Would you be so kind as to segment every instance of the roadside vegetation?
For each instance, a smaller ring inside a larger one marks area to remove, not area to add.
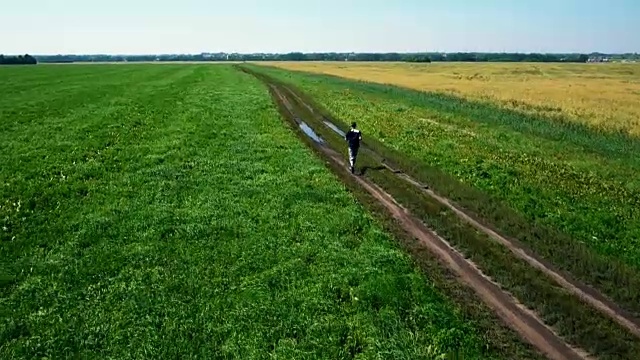
[[[404,170],[426,183],[437,192],[453,200],[505,235],[522,241],[536,253],[579,280],[600,290],[637,318],[640,313],[640,289],[638,235],[638,194],[632,174],[639,168],[634,153],[640,148],[638,140],[623,134],[597,131],[570,121],[558,121],[501,108],[486,102],[476,102],[442,94],[422,93],[401,88],[347,80],[330,76],[286,71],[253,65],[252,69],[276,78],[304,91],[344,125],[357,120],[370,144],[378,143],[393,152],[392,156]],[[524,301],[533,294],[542,295],[544,290],[523,291],[519,296]],[[555,307],[571,321],[571,304],[564,308]],[[507,277],[532,276],[503,269]],[[536,284],[524,280],[515,293]],[[536,309],[534,303],[549,304],[548,300],[536,300],[527,304]],[[574,332],[577,325],[569,322],[569,333]],[[611,339],[615,339],[615,325],[611,330]],[[490,260],[483,267],[497,266]],[[547,282],[546,288],[553,289],[553,282]],[[508,258],[503,258],[503,264],[509,264]],[[514,262],[506,268],[518,265]]]
[[[601,359],[624,359],[632,357],[640,350],[640,341],[632,334],[605,315],[595,310],[542,273],[523,261],[515,258],[511,252],[464,222],[447,208],[423,192],[380,166],[380,158],[396,169],[412,169],[411,164],[405,156],[369,136],[359,158],[359,173],[382,187],[431,228],[435,230],[479,266],[481,270],[541,317],[550,326],[569,343],[582,348]],[[347,129],[347,123],[324,110],[311,98],[300,93],[294,95],[295,88],[268,78],[264,79],[292,94],[287,101],[297,109],[296,116],[304,120],[331,147],[344,150],[344,140],[330,127],[324,124],[329,120],[343,130]],[[419,261],[424,255],[419,246],[408,245],[407,250]],[[454,190],[463,191],[452,179],[440,178],[438,184],[448,183]],[[260,68],[251,67],[262,77]],[[314,110],[310,111],[308,106],[312,106]]]

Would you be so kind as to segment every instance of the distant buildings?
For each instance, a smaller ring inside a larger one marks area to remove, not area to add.
[[[611,60],[610,58],[603,56],[590,56],[587,61],[589,63],[597,63],[606,62],[610,62]]]

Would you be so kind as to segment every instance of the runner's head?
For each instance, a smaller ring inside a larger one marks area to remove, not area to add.
[[[356,122],[352,122],[351,125],[351,127],[355,129],[357,125]]]

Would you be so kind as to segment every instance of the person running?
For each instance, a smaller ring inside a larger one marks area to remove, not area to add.
[[[357,125],[354,121],[351,125],[351,129],[345,134],[345,139],[348,144],[349,155],[350,169],[351,173],[354,173],[355,169],[355,164],[360,144],[362,140],[362,133],[357,129]]]

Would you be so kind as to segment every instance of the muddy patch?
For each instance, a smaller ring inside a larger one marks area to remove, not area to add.
[[[304,132],[304,134],[313,140],[317,143],[322,144],[324,144],[324,140],[319,136],[318,136],[312,128],[308,126],[308,124],[302,121],[298,121],[300,129]]]
[[[325,118],[323,121],[324,124],[332,130],[343,137],[347,134],[336,126],[336,125],[329,121]]]

